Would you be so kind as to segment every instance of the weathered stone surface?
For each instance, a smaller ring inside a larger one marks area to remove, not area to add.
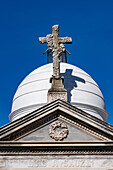
[[[56,121],[52,123],[49,127],[49,136],[53,139],[57,141],[60,141],[67,137],[68,133],[69,133],[67,125],[63,122],[61,121]]]
[[[85,170],[89,169],[94,170],[94,169],[99,170],[99,169],[106,170],[112,170],[113,168],[113,155],[105,156],[107,155],[99,156],[94,155],[86,156],[79,156],[75,155],[65,156],[54,156],[50,155],[52,156],[15,156],[17,157],[11,156],[0,156],[0,160],[3,162],[0,165],[0,169],[9,170],[20,169],[24,168],[29,170],[33,168],[34,169],[44,169],[48,170],[46,168],[54,170],[55,168],[55,170],[62,169],[60,170],[68,169],[68,170],[77,168],[79,170]]]
[[[40,44],[41,43],[47,43],[48,46],[50,50],[53,54],[53,77],[58,78],[60,78],[60,58],[59,58],[65,50],[65,48],[63,44],[63,43],[66,44],[72,43],[72,38],[68,37],[63,38],[65,37],[63,37],[59,38],[59,25],[54,25],[52,28],[52,34],[49,34],[45,37],[39,37]]]
[[[0,170],[20,170],[18,169],[32,170],[30,169],[37,170],[41,169],[57,170],[59,169],[62,170],[66,169],[71,170],[85,170],[94,169],[98,170],[100,169],[104,170],[113,169],[113,142],[111,141],[113,138],[113,127],[107,123],[104,122],[92,116],[87,114],[80,110],[63,101],[58,100],[53,102],[42,108],[41,108],[35,112],[28,115],[17,121],[11,123],[7,125],[0,129],[1,140],[0,143]],[[49,135],[49,125],[57,120],[63,121],[67,125],[69,133],[67,137],[62,141],[54,141]],[[39,125],[40,129],[34,132],[33,132]],[[41,137],[40,142],[37,142],[41,136],[43,139],[43,141]],[[19,141],[20,138],[23,138],[23,141]],[[11,140],[13,139],[18,140],[18,141]],[[32,139],[36,141],[34,143]],[[28,132],[30,134],[27,136]],[[30,142],[25,142],[29,140]]]
[[[64,101],[67,101],[67,92],[48,92],[48,103],[49,103],[55,100],[60,99]]]
[[[64,121],[60,121],[62,120],[59,121],[65,123],[65,126],[66,124],[68,130],[68,134],[67,137],[62,140],[64,141],[68,141],[72,142],[73,141],[101,141],[100,139],[95,136],[84,129],[83,129],[79,127],[75,127]],[[41,128],[42,129],[37,130],[34,132],[33,132],[30,134],[20,139],[19,141],[44,141],[42,142],[47,141],[55,141],[54,137],[53,139],[52,139],[49,134],[49,128],[51,127],[52,123],[51,123],[47,125],[46,126]],[[54,123],[56,122],[58,121],[54,121]]]
[[[59,38],[59,27],[58,25],[54,25],[52,28],[52,34],[49,34],[45,37],[39,38],[40,43],[47,43],[47,44],[49,48],[52,53],[53,61],[53,78],[51,80],[52,85],[50,90],[48,92],[48,102],[51,102],[55,100],[56,99],[60,99],[66,101],[67,101],[67,93],[66,89],[63,88],[63,84],[62,79],[60,75],[60,57],[63,53],[66,50],[64,45],[63,44],[63,43],[67,44],[68,43],[72,43],[72,39],[67,37],[63,38]],[[58,91],[58,96],[57,94]]]
[[[52,83],[51,87],[48,91],[48,103],[49,103],[55,100],[60,99],[64,101],[67,101],[67,91],[63,86],[63,77],[57,79],[53,77],[50,79],[51,84]]]

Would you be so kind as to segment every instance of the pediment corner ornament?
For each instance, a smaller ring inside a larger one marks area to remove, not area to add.
[[[55,121],[57,122],[53,122],[49,127],[49,134],[51,138],[57,141],[60,141],[67,137],[68,133],[69,133],[68,128],[66,124],[60,121]]]

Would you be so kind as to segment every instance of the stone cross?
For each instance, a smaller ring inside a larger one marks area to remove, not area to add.
[[[64,45],[62,44],[68,44],[72,43],[72,38],[70,37],[59,37],[59,25],[54,25],[52,28],[52,34],[49,34],[45,37],[39,37],[40,44],[41,43],[47,43],[47,44],[49,48],[52,53],[53,59],[53,77],[57,79],[61,78],[60,77],[60,57],[63,53],[66,50]]]

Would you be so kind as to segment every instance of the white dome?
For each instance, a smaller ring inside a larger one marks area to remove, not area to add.
[[[64,76],[64,86],[67,90],[68,98],[68,102],[80,109],[102,120],[106,120],[108,118],[108,114],[105,109],[105,105],[103,96],[98,86],[94,80],[85,72],[79,68],[75,66],[66,63],[62,63],[61,62],[60,67],[61,76]],[[16,92],[13,100],[12,109],[11,113],[9,117],[10,120],[13,121],[23,116],[46,104],[47,104],[47,97],[48,89],[50,89],[51,85],[49,82],[50,77],[52,76],[52,72],[53,68],[52,64],[47,64],[45,65],[40,67],[35,70],[28,75],[22,82],[19,86]]]

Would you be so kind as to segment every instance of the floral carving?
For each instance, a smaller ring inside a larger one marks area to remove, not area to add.
[[[68,133],[68,129],[66,124],[65,126],[65,123],[59,121],[55,121],[57,122],[52,123],[49,128],[49,134],[51,138],[57,140],[55,141],[60,141],[67,137]]]

